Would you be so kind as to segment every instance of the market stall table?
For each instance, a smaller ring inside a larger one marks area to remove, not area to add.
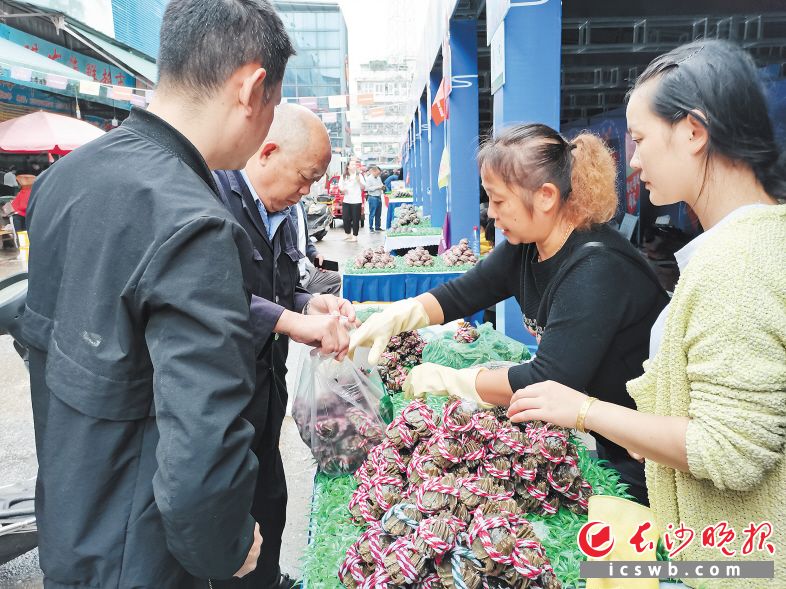
[[[386,236],[384,247],[386,251],[391,251],[419,247],[438,246],[442,239],[442,228],[429,228],[429,231],[424,230],[416,234],[412,234],[389,232]]]
[[[389,229],[391,227],[395,214],[395,212],[401,205],[406,204],[413,204],[413,198],[391,198],[388,200],[387,209],[385,229]]]
[[[359,274],[345,271],[342,282],[342,295],[345,299],[355,302],[392,302],[409,298],[415,297],[462,275],[467,269],[449,271],[441,265],[436,266],[433,271],[413,270],[408,271],[399,263],[396,269],[385,272]],[[471,323],[482,322],[483,312],[481,311],[468,318]]]

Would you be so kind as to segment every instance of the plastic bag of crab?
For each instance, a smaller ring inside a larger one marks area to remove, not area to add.
[[[302,440],[308,445],[321,471],[329,475],[349,474],[355,472],[367,457],[370,449],[382,441],[384,424],[379,413],[380,400],[383,394],[382,387],[347,358],[341,362],[311,353],[302,367],[293,402],[292,414]]]

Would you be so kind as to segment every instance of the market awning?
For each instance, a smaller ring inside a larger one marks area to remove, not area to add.
[[[7,68],[25,68],[35,72],[58,75],[73,80],[93,80],[90,77],[24,47],[16,44],[4,38],[0,37],[0,66]]]
[[[98,53],[103,55],[111,62],[137,76],[142,78],[152,85],[156,84],[158,77],[157,66],[155,62],[121,46],[116,42],[111,40],[99,33],[92,31],[73,22],[69,19],[63,28],[83,43],[89,46]]]

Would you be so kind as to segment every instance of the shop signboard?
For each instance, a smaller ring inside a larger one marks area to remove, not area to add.
[[[50,93],[44,92],[8,81],[0,81],[0,103],[10,104],[49,111],[69,115],[73,115],[73,99],[66,99]]]
[[[85,75],[102,84],[135,87],[136,79],[122,70],[105,62],[91,58],[35,36],[0,23],[0,36],[16,44],[48,58]]]
[[[505,81],[505,27],[503,22],[498,28],[492,40],[491,45],[490,57],[491,63],[491,91],[492,95],[504,85]]]
[[[487,28],[487,46],[492,44],[493,38],[501,24],[503,23],[511,4],[511,0],[487,0],[486,4]]]

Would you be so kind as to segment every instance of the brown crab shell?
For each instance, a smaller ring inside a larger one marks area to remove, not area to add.
[[[463,505],[471,511],[484,504],[489,500],[479,495],[476,495],[462,485],[460,489],[460,499]],[[498,494],[504,492],[504,489],[499,485],[493,477],[485,476],[474,482],[481,490],[491,494]]]
[[[370,512],[375,519],[380,519],[383,514],[383,510],[369,497],[365,500],[370,509]],[[359,504],[354,504],[349,510],[354,520],[359,523],[366,523],[361,511]]]
[[[497,437],[491,445],[491,450],[497,454],[506,456],[514,454],[514,450]],[[522,432],[516,428],[511,428],[507,435],[515,441],[525,445],[529,445],[527,436]]]
[[[376,562],[374,556],[371,551],[370,544],[367,539],[362,542],[358,542],[357,547],[359,555],[367,565],[373,568]],[[383,552],[393,541],[395,539],[386,534],[380,534],[380,547]]]
[[[452,467],[457,463],[451,461],[442,456],[438,447],[437,444],[432,444],[428,451],[435,465],[445,470]],[[461,457],[464,453],[464,447],[462,441],[459,439],[449,437],[446,441],[448,453],[452,456]]]
[[[419,530],[426,529],[449,545],[454,545],[456,540],[456,532],[445,517],[437,516],[424,520],[420,525]],[[442,554],[435,552],[433,548],[419,536],[416,531],[415,536],[414,544],[418,551],[424,553],[429,559],[433,560],[442,557]]]
[[[381,524],[384,531],[389,535],[397,537],[405,535],[412,532],[412,528],[401,520],[393,513],[386,522]],[[416,507],[412,506],[410,507],[404,507],[404,511],[407,517],[413,520],[420,522],[423,519],[423,515]]]
[[[580,485],[581,473],[577,464],[562,463],[553,467],[551,473],[553,479],[558,486],[563,487],[572,487],[577,481]]]
[[[458,503],[458,498],[452,495],[434,490],[423,492],[423,503],[429,513],[436,514],[442,512],[452,513],[455,509]],[[455,487],[456,479],[454,475],[448,474],[440,479],[441,484],[447,487]]]
[[[403,574],[396,558],[396,552],[387,554],[384,560],[384,566],[387,573],[390,578],[393,585],[398,586],[406,585],[407,581]],[[426,556],[422,553],[408,548],[404,548],[419,576],[422,576],[426,569],[427,563]]]
[[[510,471],[511,467],[511,461],[509,457],[500,456],[496,456],[486,460],[495,468],[500,471]],[[487,469],[482,466],[478,470],[478,474],[482,476],[487,475],[497,479],[494,475],[487,471]]]
[[[556,458],[563,458],[567,452],[567,445],[562,439],[556,436],[546,434],[542,439],[541,443],[548,453],[550,455]]]
[[[480,589],[483,579],[482,575],[470,560],[462,558],[460,562],[460,570],[467,589]],[[446,558],[436,565],[436,571],[445,589],[456,589],[453,576],[451,559]]]
[[[474,430],[471,434],[472,437],[479,442],[484,443],[488,440],[480,433],[479,429],[487,430],[493,434],[501,427],[499,420],[490,413],[485,413],[481,418],[478,419],[478,429]]]

